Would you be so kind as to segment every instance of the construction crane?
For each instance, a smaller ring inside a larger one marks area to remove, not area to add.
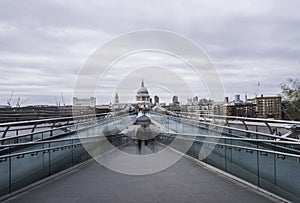
[[[21,105],[28,101],[30,98],[27,98],[21,101],[20,97],[19,97],[16,104],[17,107],[21,107]]]
[[[60,107],[60,101],[57,96],[55,96],[56,104],[56,105]]]
[[[56,106],[58,106],[58,101],[56,96],[55,95]]]
[[[19,102],[20,104],[20,99],[22,98],[18,97],[12,104],[11,102],[11,106],[18,106]]]
[[[12,105],[11,102],[14,92],[14,90],[12,90],[10,97],[7,101],[7,103],[10,107]]]
[[[61,94],[61,98],[64,106],[65,106],[65,102],[64,97],[62,92]]]
[[[15,103],[16,107],[21,107],[21,105],[28,101],[30,98],[30,97],[27,98],[23,100],[21,100],[21,97],[18,97],[14,103],[11,105],[14,105]]]
[[[255,93],[255,97],[257,97],[259,90],[260,85],[260,81],[258,81],[257,85],[257,89]]]

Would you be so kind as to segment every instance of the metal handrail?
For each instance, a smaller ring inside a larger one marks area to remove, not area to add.
[[[244,146],[234,145],[222,143],[213,142],[207,141],[197,140],[186,138],[179,137],[178,139],[186,140],[196,142],[202,143],[206,143],[216,145],[228,147],[235,148],[239,149],[238,148],[242,149],[255,151],[260,152],[270,153],[280,155],[294,157],[299,159],[300,162],[300,155],[293,154],[281,152],[269,150],[262,149],[249,147]]]
[[[239,117],[233,116],[216,115],[210,114],[200,114],[188,112],[180,112],[176,113],[176,112],[167,111],[165,112],[169,115],[175,115],[178,117],[186,117],[192,119],[194,119],[195,116],[197,120],[200,120],[200,118],[204,118],[205,123],[206,122],[210,122],[211,121],[206,118],[211,118],[215,121],[217,119],[225,119],[226,125],[227,123],[229,127],[229,123],[228,121],[232,120],[241,122],[245,127],[246,130],[248,130],[248,125],[247,127],[246,121],[260,123],[260,124],[264,124],[267,129],[269,130],[270,134],[273,134],[273,130],[270,124],[274,124],[274,123],[278,125],[276,126],[274,127],[281,128],[284,126],[278,126],[280,124],[282,124],[287,125],[285,124],[294,125],[300,125],[300,122],[296,121],[279,120],[275,120],[258,118]],[[237,123],[232,123],[235,124]]]
[[[50,140],[46,140],[34,142],[19,143],[13,144],[4,145],[0,145],[0,148],[15,147],[19,147],[36,145],[41,144],[46,144],[58,142],[69,141],[80,140],[91,139],[99,137],[105,137],[101,135],[102,136],[96,135],[98,136],[81,137],[67,138],[66,138]]]
[[[16,139],[28,136],[35,136],[33,135],[47,132],[50,132],[54,130],[57,130],[66,128],[72,126],[79,126],[85,124],[91,123],[95,121],[96,120],[91,120],[93,121],[87,121],[80,123],[72,124],[56,128],[52,129],[49,130],[49,129],[42,131],[36,132],[25,134],[14,136],[12,136],[4,138],[0,138],[0,142],[6,141],[7,140]],[[79,129],[68,132],[69,133],[71,133],[79,130],[83,130],[89,128],[91,128],[96,126],[98,125],[92,125],[83,129]],[[110,119],[108,118],[100,117],[102,118],[97,119],[97,122],[104,120]],[[63,135],[67,133],[64,133],[60,135]],[[118,117],[122,117],[120,116],[115,116]],[[0,146],[4,146],[2,145],[0,145]]]
[[[261,152],[270,153],[280,155],[288,156],[298,158],[299,158],[300,161],[300,155],[282,152],[281,152],[270,150],[256,148],[243,146],[228,144],[223,143],[213,142],[202,140],[198,140],[187,138],[179,137],[178,139],[186,140],[194,142],[205,143],[222,146],[236,148]],[[47,150],[51,150],[61,148],[67,146],[79,145],[91,143],[95,142],[95,140],[90,141],[85,142],[75,143],[47,148],[40,149],[36,150],[32,150],[24,152],[17,153],[5,155],[0,156],[0,159],[4,159],[10,157],[21,155],[29,154],[37,152],[42,152]],[[82,140],[79,138],[66,138],[68,139],[63,139],[48,141],[33,142],[20,144],[4,145],[3,148],[6,147],[27,146],[41,144],[47,144],[57,142],[80,140]],[[94,137],[82,138],[83,140],[87,139],[98,138],[103,138],[103,136],[92,136]],[[97,141],[103,141],[106,139],[98,139],[100,140],[96,140]],[[227,137],[229,139],[235,139],[237,138],[233,138]],[[250,140],[253,141],[259,141],[257,140]],[[123,136],[120,133],[119,136]],[[224,137],[220,137],[224,139],[226,138]],[[162,134],[165,136],[166,133]],[[168,133],[171,134],[175,134],[173,133]]]
[[[276,139],[280,139],[293,141],[296,142],[300,142],[300,140],[292,138],[286,137],[281,137],[276,135],[264,133],[263,132],[259,132],[248,130],[232,127],[210,123],[210,125],[211,125],[227,129],[239,131],[247,133],[250,133],[264,136],[269,137]],[[192,120],[198,122],[202,124],[206,124],[208,123],[196,120]],[[187,120],[189,119],[183,118],[181,118]]]
[[[267,144],[274,145],[269,147],[276,147],[279,149],[292,152],[300,155],[300,153],[299,149],[296,149],[300,146],[300,143],[288,142],[275,142],[277,141],[270,142],[266,141],[268,140],[260,139],[254,139],[248,138],[242,139],[244,138],[228,137],[224,136],[220,137],[216,136],[208,136],[188,134],[166,133],[163,134],[178,135],[181,137],[184,136],[191,136],[195,137],[195,140],[198,140],[196,139],[197,137],[212,138],[218,140],[224,140],[224,141],[228,140],[232,140],[246,142],[256,145],[257,145],[257,149],[259,144]],[[285,145],[297,145],[293,147],[298,147],[296,148],[291,147],[293,146],[283,146]]]
[[[79,116],[72,116],[66,117],[54,118],[42,119],[36,120],[22,121],[12,122],[4,123],[0,123],[0,127],[14,126],[31,125],[38,123],[47,123],[53,121],[64,121],[77,119],[84,118],[92,118],[103,115],[107,115],[110,113],[101,113],[99,114],[90,114]]]
[[[0,159],[6,158],[7,157],[20,155],[27,154],[44,151],[48,149],[55,149],[60,148],[65,146],[76,145],[81,145],[90,143],[94,143],[96,141],[103,141],[107,140],[105,137],[106,136],[89,136],[91,137],[87,137],[79,138],[80,137],[74,138],[70,138],[60,139],[48,141],[30,142],[17,144],[5,145],[0,146],[2,148],[22,147],[26,147],[43,144],[47,144],[63,142],[68,141],[80,141],[79,143],[75,143],[64,145],[57,146],[49,148],[46,148],[34,150],[30,150],[28,151],[11,154],[8,154],[0,156]],[[124,135],[118,134],[118,135],[114,137],[121,137]],[[91,141],[81,142],[87,140],[91,140],[92,138],[93,140]],[[93,139],[95,138],[100,138],[97,140]],[[99,139],[101,138],[105,138],[106,139]]]
[[[64,121],[73,120],[81,118],[97,118],[100,116],[107,115],[111,115],[111,113],[101,113],[99,114],[85,115],[81,116],[65,117],[56,118],[46,119],[35,120],[23,121],[14,122],[4,123],[0,123],[0,128],[4,128],[8,126],[10,127],[17,126],[25,126],[32,125],[37,123],[41,124],[42,123],[48,123],[52,121]],[[24,130],[29,129],[33,129],[31,128],[22,128],[18,129],[14,129],[8,131]],[[42,128],[47,127],[52,127],[50,126],[42,126]],[[0,130],[0,132],[4,132],[6,130]],[[113,117],[117,117],[115,116],[110,116],[109,118]],[[128,115],[132,115],[134,114],[130,114]],[[107,118],[109,117],[104,117]],[[101,118],[103,118],[102,116]]]
[[[0,128],[5,128],[5,130],[1,130],[0,132],[2,132],[2,138],[4,138],[9,131],[18,131],[18,129],[9,130],[13,127],[20,126],[24,126],[33,125],[32,129],[32,133],[34,131],[39,124],[49,123],[53,123],[53,127],[56,122],[65,122],[70,123],[68,122],[73,121],[74,124],[76,119],[80,119],[84,118],[87,119],[92,118],[96,118],[102,115],[108,115],[108,113],[103,113],[99,114],[91,114],[79,116],[65,117],[56,118],[44,119],[37,120],[21,121],[5,123],[0,124]]]
[[[26,133],[21,135],[17,135],[8,137],[0,138],[0,142],[1,141],[12,139],[24,137],[32,135],[41,133],[50,132],[54,130],[63,129],[67,127],[80,125],[94,122],[96,120],[89,120],[91,121],[86,121],[78,123],[70,123],[60,127],[56,127],[49,130],[49,129],[44,130],[36,132]],[[97,121],[103,120],[106,119],[102,117],[102,118],[97,119]]]
[[[48,132],[54,130],[65,128],[71,126],[64,126],[62,127],[53,129],[44,131],[41,131],[37,133],[31,133],[17,136],[4,138],[0,139],[0,142],[3,141],[11,139],[21,138],[26,136],[30,136],[36,134],[42,133],[44,132]],[[33,141],[22,143],[11,144],[5,145],[0,145],[0,148],[9,146],[22,145],[28,143],[36,144],[41,142],[41,140],[35,140],[37,141]],[[77,131],[81,131],[85,130],[89,128],[92,128],[98,125],[96,124],[88,126],[86,128],[74,130],[66,133],[60,135],[68,134]],[[79,126],[85,124],[95,122],[93,121],[89,121],[81,123],[80,123],[74,126]],[[106,118],[102,118],[102,119],[96,121],[105,120],[106,120]],[[58,140],[64,140],[64,138],[60,139]],[[94,136],[89,136],[89,138],[92,137]],[[74,139],[77,139],[78,137],[77,138],[75,137]],[[122,116],[117,116],[120,117]]]
[[[278,140],[272,140],[260,139],[244,138],[232,137],[224,136],[218,137],[220,136],[208,135],[210,136],[198,134],[187,133],[183,133],[167,132],[163,132],[162,134],[178,135],[183,136],[190,136],[197,137],[212,138],[221,139],[236,140],[241,141],[258,142],[262,142],[276,144],[288,144],[300,146],[300,142],[280,141]],[[300,154],[300,151],[299,152]]]
[[[274,135],[261,132],[257,132],[248,130],[241,129],[227,126],[220,125],[209,123],[211,125],[224,128],[226,129],[235,130],[248,133],[253,133],[255,134],[264,136],[271,137],[275,139],[279,139],[288,140],[292,141],[299,142],[300,140],[292,138],[276,136]],[[177,117],[170,115],[166,115],[169,117],[177,119],[177,118],[184,119],[190,121],[188,118],[178,117]],[[198,120],[192,119],[192,121],[197,122],[203,124],[208,124],[207,122],[205,122]],[[164,114],[154,113],[152,114],[156,115],[162,115]]]
[[[274,144],[285,144],[300,145],[300,142],[281,141],[277,140],[256,139],[246,138],[229,137],[225,136],[221,136],[221,137],[212,135],[208,136],[199,134],[186,133],[166,132],[165,132],[161,134],[165,134],[171,135],[190,136],[197,137],[212,138],[221,139],[236,140],[241,141],[258,142],[262,142]],[[27,146],[35,145],[40,144],[45,144],[55,142],[57,142],[84,139],[90,139],[100,137],[104,137],[102,136],[88,136],[90,137],[85,137],[65,138],[54,140],[38,141],[32,142],[20,143],[4,145],[0,145],[0,148],[14,147]],[[118,134],[116,135],[120,135],[122,134]]]
[[[93,141],[77,143],[67,144],[68,145],[63,145],[52,147],[35,150],[32,150],[24,152],[17,153],[4,155],[0,156],[0,159],[5,159],[11,157],[19,156],[21,155],[32,154],[38,152],[43,152],[55,149],[59,149],[63,147],[67,147],[71,146],[87,144],[96,142],[95,141],[94,139]],[[99,140],[97,141],[102,141],[105,139]]]
[[[32,129],[32,126],[28,127],[30,126],[27,125],[23,127],[22,126],[18,126],[21,127],[16,129],[17,128],[9,128],[8,132],[15,131],[21,131],[28,130]],[[35,130],[36,129],[43,128],[49,128],[53,126],[51,125],[45,125],[41,126],[36,126]],[[1,128],[0,133],[6,131],[2,129]],[[71,124],[73,123],[68,123]]]
[[[260,118],[252,118],[246,117],[230,116],[218,115],[200,114],[188,112],[180,112],[176,114],[178,115],[183,114],[198,116],[200,117],[217,118],[227,119],[236,120],[241,120],[255,122],[264,122],[273,123],[290,124],[296,124],[300,125],[300,121],[296,121],[280,120],[276,120]]]
[[[42,133],[51,132],[51,131],[63,129],[71,126],[74,126],[90,123],[94,121],[87,121],[82,123],[72,124],[73,123],[63,126],[54,128],[49,130],[49,129],[37,132],[35,132],[19,135],[13,136],[2,138],[0,138],[0,142],[3,141],[9,140],[12,139],[20,138],[33,135]]]

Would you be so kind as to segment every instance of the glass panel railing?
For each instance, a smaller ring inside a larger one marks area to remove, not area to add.
[[[198,159],[199,151],[198,149],[201,148],[202,144],[202,143],[197,142],[193,142],[190,148],[186,153],[188,155],[196,159]],[[180,147],[177,148],[180,149]],[[189,141],[185,141],[187,142]],[[186,143],[188,144],[190,143]]]
[[[43,133],[41,132],[39,133],[34,133],[32,136],[32,141],[41,140],[43,139]]]
[[[73,143],[73,149],[72,156],[73,164],[75,165],[87,160],[89,159],[88,154],[85,149],[81,144],[80,140],[74,140]]]
[[[65,132],[61,129],[56,129],[52,131],[52,136],[57,136],[62,134]]]
[[[10,165],[10,158],[0,158],[0,191],[0,197],[5,195],[9,193],[10,193],[10,169],[9,171]]]
[[[225,154],[226,147],[225,147],[222,145],[216,145],[211,152],[212,153],[209,153],[205,160],[206,163],[220,169],[224,171],[226,171],[226,159]],[[224,140],[219,140],[219,144],[220,143],[224,144]],[[199,152],[201,149],[200,147]]]
[[[50,137],[51,132],[49,131],[45,131],[47,132],[43,132],[42,135],[43,139],[46,139]]]
[[[277,194],[294,202],[300,202],[300,196],[299,192],[300,184],[300,166],[299,159],[292,157],[284,156],[280,155],[276,157],[275,172],[275,178],[277,189],[276,187],[276,192]]]
[[[276,173],[276,169],[275,165],[276,159],[276,155],[274,154],[264,152],[260,152],[258,157],[259,171],[259,175],[258,173],[259,179],[259,186],[271,192],[276,193],[276,176],[275,178]]]
[[[0,197],[15,191],[53,174],[66,169],[91,158],[81,143],[80,139],[71,139],[67,140],[37,143],[16,145],[8,147],[1,147],[0,162]],[[84,140],[85,142],[89,142],[94,146],[100,146],[99,138],[95,138],[90,140]]]
[[[300,186],[300,157],[297,158],[282,154],[279,152],[257,148],[257,143],[240,140],[220,138],[218,141],[212,142],[214,139],[207,137],[197,137],[197,141],[194,141],[190,149],[185,153],[188,155],[197,159],[207,153],[207,157],[202,161],[208,164],[224,171],[277,195],[293,202],[299,202],[300,200],[299,190]],[[182,145],[185,145],[193,140],[177,134],[177,140],[175,144],[170,145],[180,151]],[[157,138],[158,141],[168,145],[174,140],[174,134],[160,134]],[[214,144],[213,143],[217,144],[212,149],[212,151],[209,150]],[[208,149],[206,153],[205,146]],[[207,141],[210,143],[207,145]]]
[[[61,141],[63,142],[58,142],[50,143],[50,148],[54,148],[56,149],[49,150],[50,164],[50,174],[54,174],[58,172],[66,169],[72,166],[72,147],[66,145],[70,145],[73,143],[70,141]],[[57,149],[58,146],[62,146],[58,148]]]
[[[242,179],[247,181],[256,185],[258,184],[258,172],[257,155],[257,151],[249,150],[243,150],[237,147],[226,147],[226,166],[227,172]],[[235,140],[231,140],[231,144],[237,146],[238,146],[238,144]]]
[[[47,160],[45,160],[45,157],[43,153],[31,153],[33,154],[28,154],[16,156],[11,157],[11,191],[15,191],[21,188],[48,176],[49,170],[48,172]]]
[[[21,136],[14,139],[18,141],[14,143],[24,143],[32,141],[33,137],[32,135],[28,135],[24,136]]]
[[[258,126],[250,131],[236,129],[225,127],[217,127],[211,124],[201,122],[197,123],[186,119],[172,118],[166,118],[166,116],[157,117],[156,120],[165,119],[162,123],[174,131],[157,136],[157,140],[162,143],[173,147],[180,151],[180,145],[186,145],[186,142],[191,142],[194,138],[196,141],[192,144],[190,149],[185,154],[198,159],[200,151],[205,152],[202,148],[206,146],[205,142],[209,141],[218,143],[203,161],[204,162],[231,174],[281,197],[294,202],[300,202],[300,196],[299,192],[300,184],[300,146],[299,142],[289,141],[282,141],[267,133],[270,133],[266,126]],[[227,138],[223,137],[217,138],[221,131],[223,136],[227,136]],[[175,136],[178,138],[176,142],[171,144]],[[179,126],[178,131],[175,131],[175,126]],[[216,136],[213,140],[210,136]],[[295,154],[298,158],[293,157]],[[254,130],[259,132],[252,132]]]
[[[170,133],[161,134],[156,138],[159,142],[173,147],[180,151],[181,146],[194,142],[186,153],[187,155],[199,159],[199,153],[205,153],[202,148],[206,146],[205,142],[218,143],[203,161],[208,164],[222,170],[279,196],[291,201],[296,202],[300,202],[300,196],[298,192],[300,187],[300,157],[297,158],[282,154],[287,153],[293,155],[299,155],[300,144],[297,142],[287,142],[279,141],[269,136],[258,133],[234,129],[218,127],[210,127],[206,124],[196,126],[195,123],[181,122],[180,120],[170,119],[170,122],[160,121],[174,131],[178,125],[178,133]],[[218,132],[222,132],[223,136],[228,136],[218,138]],[[174,136],[178,138],[176,142],[172,143],[174,140]]]

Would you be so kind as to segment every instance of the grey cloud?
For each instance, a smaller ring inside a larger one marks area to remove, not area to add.
[[[107,41],[121,34],[135,30],[152,28],[169,30],[178,33],[191,39],[202,47],[216,64],[228,94],[248,92],[254,92],[257,81],[261,80],[262,85],[261,90],[269,94],[276,94],[280,92],[279,84],[289,77],[299,75],[300,27],[300,16],[298,10],[300,2],[296,1],[279,1],[259,0],[246,2],[237,0],[233,1],[129,1],[43,1],[31,0],[25,1],[0,1],[0,97],[2,104],[8,96],[13,88],[18,88],[19,94],[32,95],[31,103],[47,102],[49,95],[58,95],[62,92],[66,92],[66,96],[71,102],[72,90],[80,69],[84,64],[90,54]],[[169,61],[167,65],[176,67],[176,63]],[[190,77],[187,71],[185,77]],[[111,78],[115,79],[116,75]]]

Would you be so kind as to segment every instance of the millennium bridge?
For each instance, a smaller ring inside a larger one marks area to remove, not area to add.
[[[209,115],[197,115],[189,113],[161,112],[152,111],[144,115],[111,113],[5,123],[0,125],[0,201],[9,202],[217,202],[300,202],[300,161],[299,122],[267,119],[246,118]],[[149,161],[139,167],[123,158],[126,154],[135,157],[154,157],[153,162]],[[162,170],[158,170],[157,165],[163,164],[170,159],[177,160]],[[164,152],[162,156],[151,156]],[[109,170],[113,168],[119,170]]]

